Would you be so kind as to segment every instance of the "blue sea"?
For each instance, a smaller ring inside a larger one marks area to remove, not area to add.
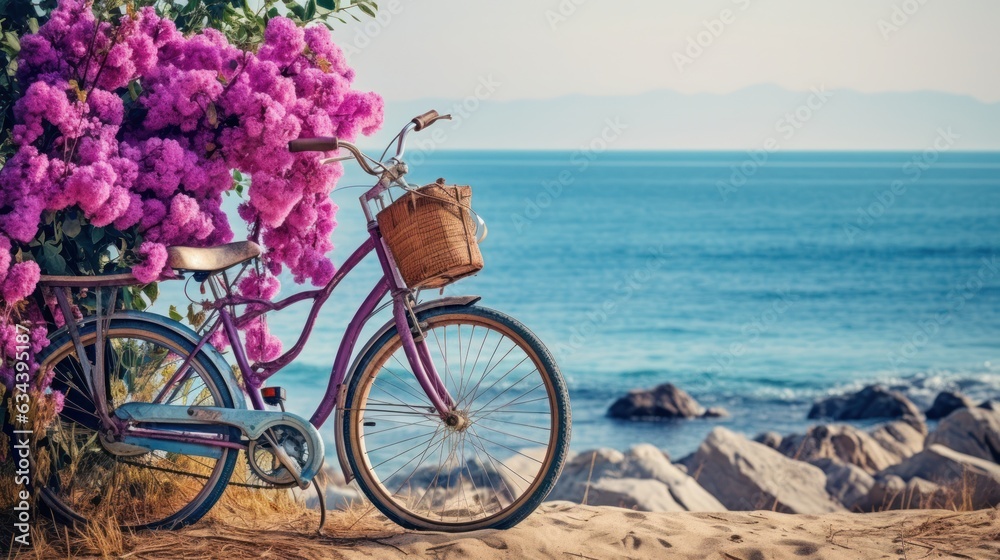
[[[489,225],[489,236],[482,246],[486,267],[479,275],[446,288],[445,294],[481,294],[483,304],[512,314],[536,332],[553,350],[569,383],[573,407],[573,448],[578,451],[601,446],[623,449],[640,442],[652,442],[676,458],[692,451],[712,428],[719,424],[751,436],[770,429],[785,433],[806,429],[808,408],[818,398],[879,382],[899,387],[924,408],[941,388],[961,389],[975,399],[1000,398],[1000,153],[772,153],[765,159],[742,152],[438,152],[420,155],[421,164],[411,163],[411,179],[428,183],[442,176],[450,183],[473,185],[473,206]],[[305,353],[271,382],[288,388],[291,409],[309,415],[323,393],[341,332],[379,273],[374,260],[359,268],[333,296]],[[610,403],[629,390],[666,382],[677,384],[706,406],[723,406],[732,414],[727,419],[632,423],[610,420],[604,415]],[[366,235],[358,200],[361,189],[342,188],[364,179],[349,168],[333,198],[340,205],[334,261],[340,263]],[[301,304],[271,317],[272,328],[290,346],[304,321],[308,306]],[[384,310],[371,321],[367,334],[390,318]],[[283,294],[298,289],[285,278]],[[331,442],[332,422],[322,430]]]

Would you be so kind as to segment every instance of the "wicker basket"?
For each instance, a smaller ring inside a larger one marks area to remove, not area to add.
[[[379,213],[377,217],[382,234],[408,287],[413,288],[440,288],[461,278],[474,274],[483,268],[484,262],[476,240],[476,228],[471,211],[471,188],[467,186],[451,186],[439,181],[403,195]]]

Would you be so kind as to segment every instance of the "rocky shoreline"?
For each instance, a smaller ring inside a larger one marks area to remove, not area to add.
[[[814,403],[807,418],[819,421],[803,432],[787,434],[766,431],[751,438],[721,426],[715,427],[692,454],[674,459],[655,445],[639,443],[624,452],[610,448],[592,449],[572,454],[548,500],[596,506],[612,506],[650,512],[708,512],[769,510],[789,514],[864,513],[904,509],[973,510],[1000,506],[1000,408],[995,400],[976,405],[959,393],[941,392],[925,413],[900,392],[875,385],[853,393],[830,397]],[[624,421],[661,421],[668,430],[679,421],[728,416],[726,410],[705,408],[679,387],[667,383],[654,388],[631,391],[612,404],[607,415]],[[345,507],[362,496],[353,485],[344,485],[340,474],[328,469],[330,482],[326,487],[326,504],[331,509]],[[317,507],[313,493],[300,496],[309,507]],[[938,419],[932,430],[928,428],[927,418]],[[866,429],[853,425],[854,421],[864,422]]]
[[[762,433],[751,439],[722,427],[715,427],[694,453],[675,460],[653,445],[639,444],[624,452],[608,449],[587,450],[576,455],[569,463],[549,499],[632,508],[644,511],[743,511],[764,510],[808,514],[938,508],[968,510],[994,507],[1000,504],[1000,413],[992,400],[975,407],[964,395],[948,392],[939,394],[925,415],[901,393],[878,386],[869,386],[856,393],[832,397],[815,403],[808,418],[830,420],[795,434]],[[649,420],[706,417],[706,410],[680,389],[668,384],[651,389],[633,391],[613,404],[608,416],[637,420]],[[883,424],[862,430],[847,422],[883,419]],[[940,419],[934,431],[929,431],[925,418]]]

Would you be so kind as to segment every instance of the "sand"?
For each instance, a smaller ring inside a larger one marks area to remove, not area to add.
[[[958,558],[1000,559],[1000,511],[958,512],[919,510],[871,514],[788,515],[771,512],[690,513],[645,513],[618,508],[584,506],[563,502],[546,503],[528,519],[511,530],[453,534],[408,532],[369,516],[348,531],[343,514],[334,514],[323,535],[315,534],[316,515],[278,516],[226,522],[217,517],[181,531],[125,535],[121,548],[109,557],[146,558],[222,558],[233,560],[246,558],[371,559],[422,558],[447,559],[556,558],[563,560],[621,558],[767,560],[812,558],[845,560]]]

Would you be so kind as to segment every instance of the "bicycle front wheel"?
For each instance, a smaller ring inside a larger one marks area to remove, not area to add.
[[[455,402],[455,410],[464,420],[456,427],[447,426],[437,415],[411,370],[395,327],[384,334],[362,358],[348,388],[343,425],[347,455],[359,485],[376,507],[389,518],[405,528],[456,532],[488,528],[510,528],[525,518],[545,499],[560,474],[569,447],[571,414],[565,382],[553,358],[538,338],[514,318],[486,308],[457,306],[432,309],[418,314],[435,367]]]
[[[239,451],[223,448],[218,458],[211,458],[170,452],[120,453],[101,432],[95,397],[84,374],[83,359],[96,364],[96,323],[81,327],[80,337],[85,356],[81,357],[68,332],[56,337],[39,357],[43,368],[54,368],[51,388],[65,394],[64,407],[42,441],[51,458],[51,470],[40,496],[58,520],[69,525],[107,518],[128,529],[174,529],[197,521],[214,505],[224,490],[233,471]],[[112,320],[106,334],[102,365],[107,393],[104,398],[112,411],[122,404],[133,402],[234,408],[235,403],[221,372],[203,351],[196,356],[185,379],[170,387],[165,386],[195,346],[179,332],[155,322],[131,318]],[[239,431],[224,428],[219,434],[220,440],[239,441]]]

